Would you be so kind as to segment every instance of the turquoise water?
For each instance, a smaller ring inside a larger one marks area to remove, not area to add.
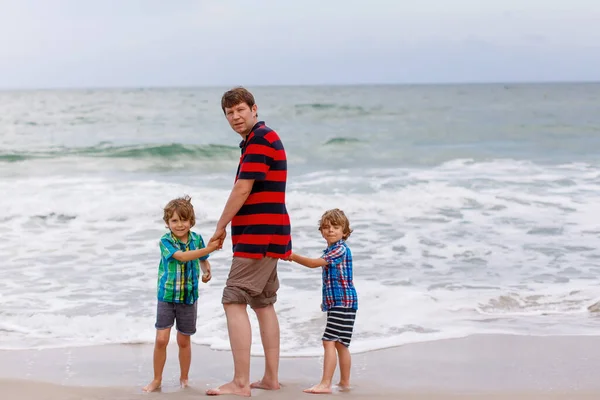
[[[486,332],[587,334],[598,324],[585,310],[600,294],[600,249],[600,84],[536,84],[528,85],[493,85],[310,87],[253,87],[261,118],[280,133],[288,153],[290,175],[288,197],[295,251],[318,257],[323,246],[315,225],[325,208],[341,207],[349,214],[355,231],[350,240],[356,259],[356,281],[361,303],[354,344],[356,352],[405,343]],[[7,278],[0,281],[0,348],[38,347],[80,344],[153,342],[154,295],[162,208],[171,197],[191,194],[198,214],[197,232],[209,237],[231,188],[239,154],[239,136],[229,128],[220,108],[220,95],[228,88],[0,92],[0,220],[2,271]],[[280,310],[284,354],[319,354],[323,317],[320,311],[320,274],[281,262]],[[196,342],[227,349],[220,297],[232,251],[226,249],[213,255],[214,280],[203,289]]]

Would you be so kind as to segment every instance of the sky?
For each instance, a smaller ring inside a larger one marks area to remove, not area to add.
[[[600,81],[600,0],[309,0],[0,0],[0,88],[164,87],[173,86],[290,85],[567,81]]]

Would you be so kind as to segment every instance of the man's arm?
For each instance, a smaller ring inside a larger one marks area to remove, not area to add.
[[[296,254],[297,253],[292,253],[289,258],[289,260],[293,261],[302,265],[309,268],[315,268],[322,267],[327,265],[327,261],[326,261],[322,258],[310,258]]]
[[[220,218],[217,223],[215,232],[209,243],[218,239],[221,247],[226,236],[226,228],[227,226],[243,205],[250,194],[254,183],[254,179],[238,179],[233,187]]]

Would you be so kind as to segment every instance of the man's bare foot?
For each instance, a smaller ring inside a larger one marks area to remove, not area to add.
[[[187,388],[188,386],[188,379],[180,379],[180,384],[181,388]]]
[[[269,382],[267,381],[263,378],[262,380],[251,383],[250,386],[251,389],[274,390],[278,390],[282,387],[281,386],[279,382]]]
[[[341,382],[336,385],[339,390],[339,391],[343,392],[347,392],[351,390],[351,387],[349,383],[343,383]]]
[[[151,382],[151,383],[141,389],[145,392],[153,392],[159,390],[161,387],[161,380],[156,380],[156,379]]]
[[[236,395],[246,397],[251,397],[251,392],[250,387],[241,387],[233,382],[228,383],[223,385],[217,388],[210,389],[206,391],[206,394],[210,396],[225,395]]]
[[[306,393],[317,394],[328,394],[332,393],[332,391],[331,387],[323,384],[319,384],[309,388],[302,391]]]

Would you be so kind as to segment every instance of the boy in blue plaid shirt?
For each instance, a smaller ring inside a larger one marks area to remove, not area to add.
[[[180,367],[180,383],[182,387],[186,387],[188,383],[188,376],[191,363],[191,337],[196,331],[198,286],[201,269],[202,273],[201,281],[207,283],[211,278],[211,267],[208,258],[209,254],[219,248],[219,241],[210,242],[205,246],[202,236],[190,230],[195,224],[195,215],[190,196],[172,200],[165,206],[163,218],[169,230],[160,240],[161,257],[158,274],[157,291],[158,297],[156,322],[155,327],[157,331],[153,358],[154,370],[154,380],[142,389],[147,392],[157,391],[161,386],[163,371],[166,359],[166,350],[170,337],[171,327],[176,324]]]
[[[351,355],[348,348],[351,340],[355,318],[358,307],[358,298],[353,282],[353,272],[352,253],[346,242],[352,232],[349,221],[343,211],[338,209],[325,211],[319,223],[319,229],[323,237],[327,242],[327,247],[320,258],[310,258],[294,253],[287,259],[310,268],[322,267],[322,311],[327,312],[327,321],[325,331],[322,338],[324,350],[324,363],[322,379],[320,383],[303,391],[309,393],[331,393],[332,381],[338,358],[340,366],[340,381],[338,385],[342,390],[348,390],[350,386]]]

